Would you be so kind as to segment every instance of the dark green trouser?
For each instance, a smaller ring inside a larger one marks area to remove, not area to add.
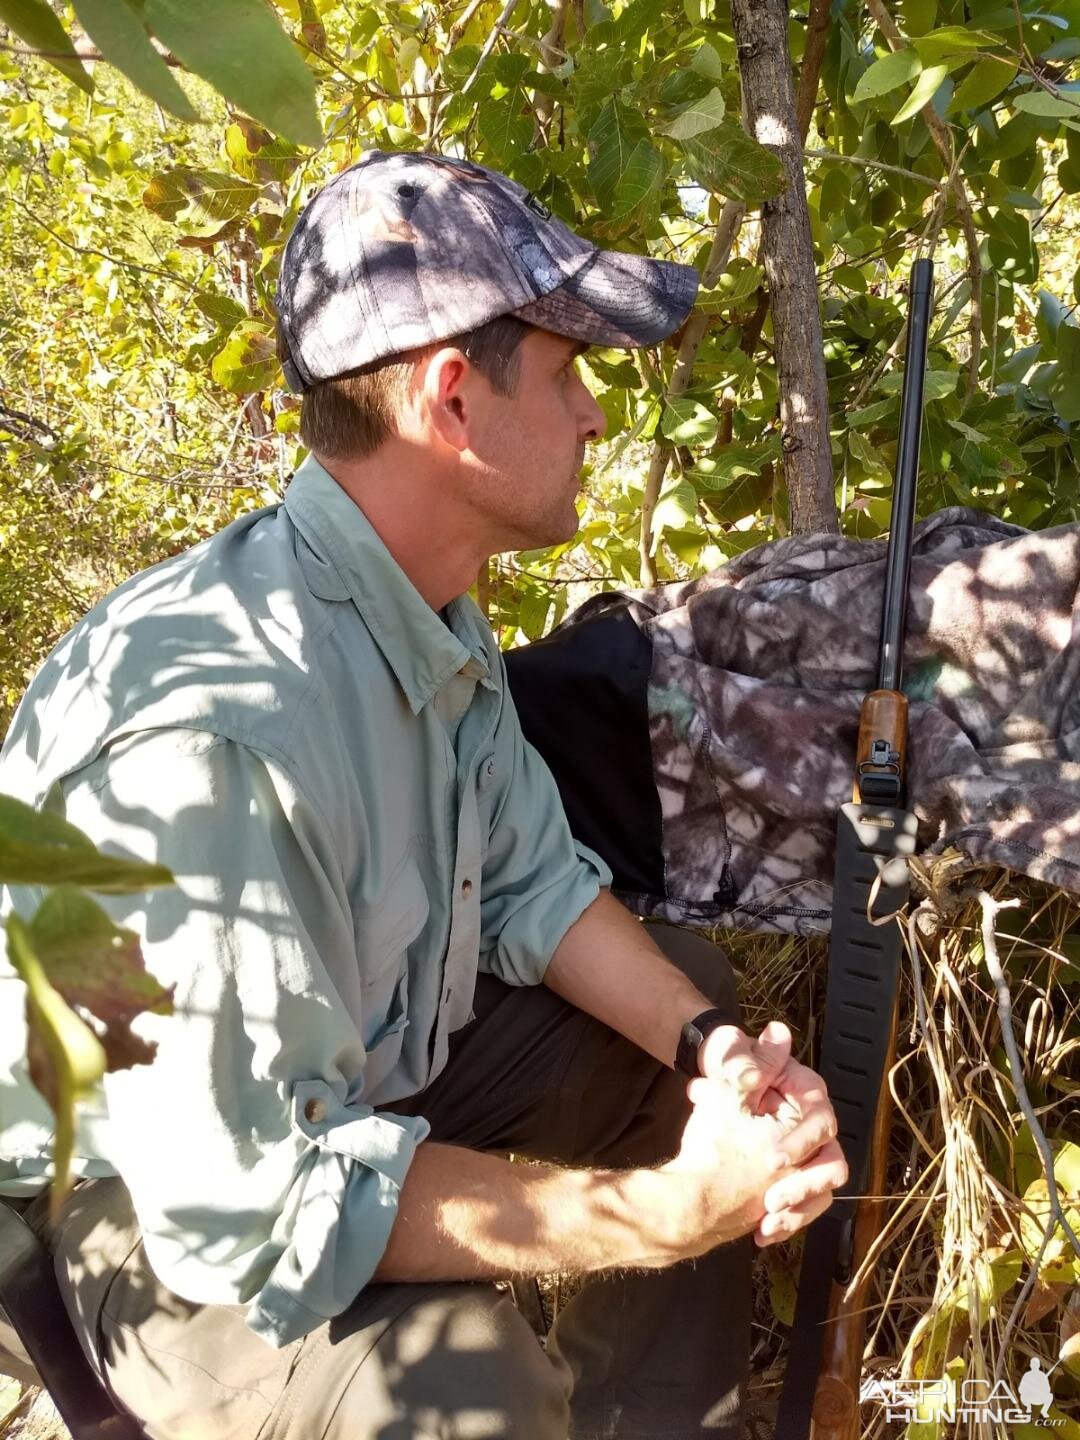
[[[348,1311],[283,1350],[273,1350],[245,1328],[242,1307],[193,1305],[163,1289],[147,1264],[127,1195],[119,1180],[101,1180],[81,1185],[71,1198],[55,1244],[60,1283],[89,1355],[123,1405],[138,1416],[154,1440],[472,1440],[512,1436],[527,1440],[634,1440],[743,1435],[741,1408],[748,1366],[751,1241],[741,1241],[666,1270],[593,1276],[560,1312],[545,1352],[504,1291],[486,1283],[369,1284]],[[424,1114],[437,1141],[585,1166],[649,1166],[675,1154],[688,1108],[684,1079],[545,988],[516,989],[481,975],[472,1022],[453,1037],[448,1068],[425,1093],[387,1108]],[[697,935],[657,925],[651,930],[664,950],[716,1002],[738,1013],[730,967],[721,952]]]

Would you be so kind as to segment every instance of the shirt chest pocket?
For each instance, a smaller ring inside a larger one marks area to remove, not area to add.
[[[389,1036],[403,1030],[407,1021],[409,970],[409,948],[422,932],[429,916],[429,900],[416,862],[410,852],[386,883],[377,902],[354,912],[356,951],[360,972],[363,1013],[362,1031],[365,1048],[369,1052]]]
[[[487,852],[495,802],[497,794],[497,763],[494,753],[487,753],[479,760],[475,774],[475,790],[478,819],[479,839],[482,855]]]

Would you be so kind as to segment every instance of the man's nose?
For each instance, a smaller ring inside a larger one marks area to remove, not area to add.
[[[583,439],[597,441],[603,438],[607,427],[606,415],[587,387],[583,387],[588,395],[589,401],[589,412],[586,422],[587,427],[584,432]]]

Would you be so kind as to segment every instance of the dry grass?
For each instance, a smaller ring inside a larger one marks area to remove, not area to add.
[[[18,1382],[11,1381],[7,1390],[3,1389],[3,1377],[0,1377],[0,1436],[5,1440],[68,1440],[69,1433],[63,1424],[48,1394],[29,1386],[19,1394]]]
[[[895,1106],[887,1184],[889,1218],[869,1261],[874,1267],[863,1374],[907,1379],[945,1375],[1001,1379],[1016,1388],[1033,1355],[1052,1366],[1080,1326],[1080,1258],[1050,1215],[1042,1162],[1023,1113],[1026,1101],[1063,1167],[1056,1183],[1073,1230],[1080,1237],[1080,1148],[1080,1132],[1076,1098],[1080,1090],[1080,907],[1073,898],[1019,877],[940,866],[922,877],[924,902],[915,925],[906,926],[900,1036],[889,1082]],[[813,1062],[824,993],[826,954],[824,942],[720,936],[737,967],[749,1030],[779,1015],[795,1029],[802,1058]],[[786,1328],[776,1314],[790,1315],[798,1259],[795,1245],[766,1251],[759,1269],[755,1323],[752,1436],[768,1437],[786,1357]],[[989,907],[988,937],[1000,956],[1021,1078],[1018,1089],[1002,1037],[1001,998],[988,969],[979,888],[991,901],[1015,900],[1015,908]],[[1080,1362],[1072,1357],[1054,1372],[1055,1410],[1065,1423],[1049,1433],[1080,1438]],[[888,1433],[881,1404],[863,1406],[863,1436],[876,1440]],[[963,1428],[968,1436],[1015,1435],[1017,1429],[979,1420]],[[932,1422],[918,1428],[918,1440],[960,1432]]]

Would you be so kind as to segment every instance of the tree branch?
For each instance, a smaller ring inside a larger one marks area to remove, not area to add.
[[[805,47],[801,65],[796,107],[799,131],[802,141],[806,141],[816,101],[819,80],[827,45],[831,14],[831,0],[811,0]]]
[[[936,180],[909,170],[870,158],[843,154],[831,150],[815,149],[807,149],[803,152],[805,157],[816,159],[840,162],[899,175],[905,178],[916,181],[938,191],[945,188],[946,182]]]
[[[122,268],[136,272],[153,275],[163,276],[197,294],[200,288],[177,273],[164,267],[146,266],[92,247],[81,246],[67,239],[53,229],[17,196],[11,195],[10,200],[26,213],[32,221],[61,244],[74,252],[107,260]]]
[[[568,11],[568,0],[549,0],[553,10],[552,25],[539,42],[540,56],[537,66],[538,70],[552,72],[565,62],[567,56],[563,49]],[[533,148],[541,148],[547,145],[547,134],[556,101],[550,96],[538,90],[533,97],[535,116]]]
[[[787,181],[784,191],[761,205],[762,257],[766,274],[776,342],[776,362],[780,401],[784,473],[788,488],[792,533],[837,533],[838,527],[829,431],[828,396],[816,271],[787,34],[788,12],[786,0],[732,0],[732,19],[743,89],[747,131],[781,160]]]

